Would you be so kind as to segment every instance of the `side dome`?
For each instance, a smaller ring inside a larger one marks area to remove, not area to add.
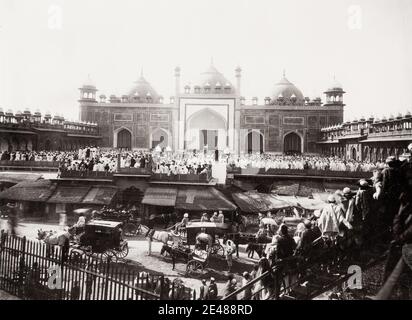
[[[339,82],[334,78],[332,82],[329,85],[325,93],[332,92],[340,92],[344,93],[343,87],[341,83]]]
[[[272,94],[271,104],[280,105],[284,104],[299,105],[304,105],[305,99],[304,101],[304,96],[300,90],[283,75],[283,78],[276,84]]]
[[[127,94],[128,97],[130,102],[134,102],[155,103],[159,103],[160,99],[160,96],[147,80],[141,75],[139,79],[136,81],[134,86],[129,91]]]
[[[190,89],[194,93],[219,93],[232,94],[236,93],[236,89],[230,81],[220,72],[215,68],[212,63],[207,70],[201,73],[197,81],[195,81],[192,87],[188,86],[185,87],[187,93]]]
[[[91,78],[89,74],[87,78],[83,83],[82,88],[95,89],[96,89],[96,86],[94,82]]]

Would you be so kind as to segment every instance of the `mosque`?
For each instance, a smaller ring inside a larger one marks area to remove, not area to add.
[[[335,80],[325,92],[326,98],[324,104],[320,97],[309,99],[291,82],[286,77],[285,73],[273,87],[272,93],[264,99],[264,103],[258,103],[258,98],[254,96],[248,104],[241,91],[241,80],[242,70],[238,66],[234,71],[235,81],[231,82],[212,64],[197,79],[190,84],[181,84],[181,69],[177,66],[174,71],[175,83],[175,94],[166,100],[142,75],[124,95],[112,95],[98,94],[98,89],[89,77],[80,89],[80,120],[84,122],[97,123],[100,130],[102,147],[136,150],[150,150],[158,146],[167,151],[181,151],[186,150],[230,152],[238,154],[251,152],[284,153],[318,153],[317,141],[321,138],[321,128],[334,125],[343,122],[344,105],[343,100],[344,91],[341,85]]]

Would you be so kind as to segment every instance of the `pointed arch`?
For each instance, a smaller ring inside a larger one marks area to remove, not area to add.
[[[284,134],[283,139],[283,145],[284,153],[303,153],[304,151],[304,143],[303,145],[304,140],[302,134],[296,131],[289,131]]]
[[[164,128],[158,127],[152,129],[152,131],[150,135],[150,148],[154,149],[158,144],[161,148],[164,148],[168,146],[171,147],[171,136],[172,138],[170,131]]]
[[[245,152],[250,153],[257,153],[255,152],[263,153],[264,151],[264,135],[260,130],[256,129],[252,129],[247,131],[244,136],[245,142]]]
[[[113,139],[114,143],[113,144],[115,148],[119,148],[132,149],[132,142],[133,134],[131,129],[127,127],[123,126],[113,131],[114,134]]]

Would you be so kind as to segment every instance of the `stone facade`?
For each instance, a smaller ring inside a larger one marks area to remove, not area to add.
[[[407,147],[412,141],[412,117],[409,112],[404,115],[399,114],[395,117],[391,115],[387,120],[386,118],[380,119],[371,117],[367,119],[363,118],[327,127],[321,129],[321,138],[318,144],[322,154],[338,156],[346,159],[350,159],[368,161],[383,161],[389,156],[393,156],[398,157],[407,152]]]
[[[96,124],[75,122],[65,120],[62,116],[56,116],[52,117],[49,113],[43,116],[38,111],[33,114],[27,109],[24,113],[18,112],[14,113],[10,110],[5,112],[0,108],[0,151],[4,151],[49,150],[53,151],[64,150],[77,150],[82,147],[89,146],[100,145],[100,140],[99,129]]]
[[[303,95],[300,90],[284,77],[275,85],[271,96],[264,99],[264,104],[259,106],[257,98],[253,98],[251,104],[246,104],[240,92],[241,68],[235,69],[236,87],[212,65],[200,75],[199,80],[191,82],[180,89],[180,68],[175,68],[175,94],[167,103],[163,103],[163,97],[141,76],[129,92],[119,97],[114,95],[107,97],[103,94],[96,98],[97,89],[89,79],[80,89],[80,117],[82,121],[98,123],[102,137],[102,146],[132,149],[153,149],[158,145],[169,150],[217,150],[224,152],[244,153],[248,152],[295,153],[316,153],[321,128],[343,121],[343,89],[335,82],[326,92],[326,101],[324,105],[319,97],[311,100]]]

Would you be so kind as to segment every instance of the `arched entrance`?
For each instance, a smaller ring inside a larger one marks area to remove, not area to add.
[[[362,160],[369,161],[370,161],[370,156],[369,147],[367,146],[365,146],[363,150],[364,150],[363,153]]]
[[[387,153],[387,149],[385,148],[383,148],[382,151],[381,161],[385,161],[388,156]]]
[[[154,130],[151,135],[151,147],[152,149],[157,148],[155,147],[159,145],[162,148],[169,146],[169,135],[167,131],[163,129],[159,128],[155,130]]]
[[[256,152],[263,153],[264,151],[264,138],[262,133],[258,131],[254,130],[251,130],[246,136],[246,149],[248,153],[258,153]]]
[[[197,112],[190,117],[187,122],[187,127],[185,143],[186,144],[185,149],[211,150],[222,150],[226,148],[227,144],[227,125],[225,119],[217,112],[209,108],[205,108]]]
[[[355,147],[352,147],[351,154],[351,159],[353,160],[357,160],[357,152]]]
[[[9,142],[5,139],[0,138],[0,152],[6,151],[10,151],[10,147]]]
[[[130,150],[132,145],[131,142],[131,132],[126,129],[121,129],[117,134],[117,148]]]
[[[50,151],[51,149],[51,141],[47,139],[45,142],[45,149],[46,151]]]
[[[290,132],[284,136],[284,153],[287,154],[301,154],[302,152],[302,140],[300,136],[296,133],[294,132]]]

